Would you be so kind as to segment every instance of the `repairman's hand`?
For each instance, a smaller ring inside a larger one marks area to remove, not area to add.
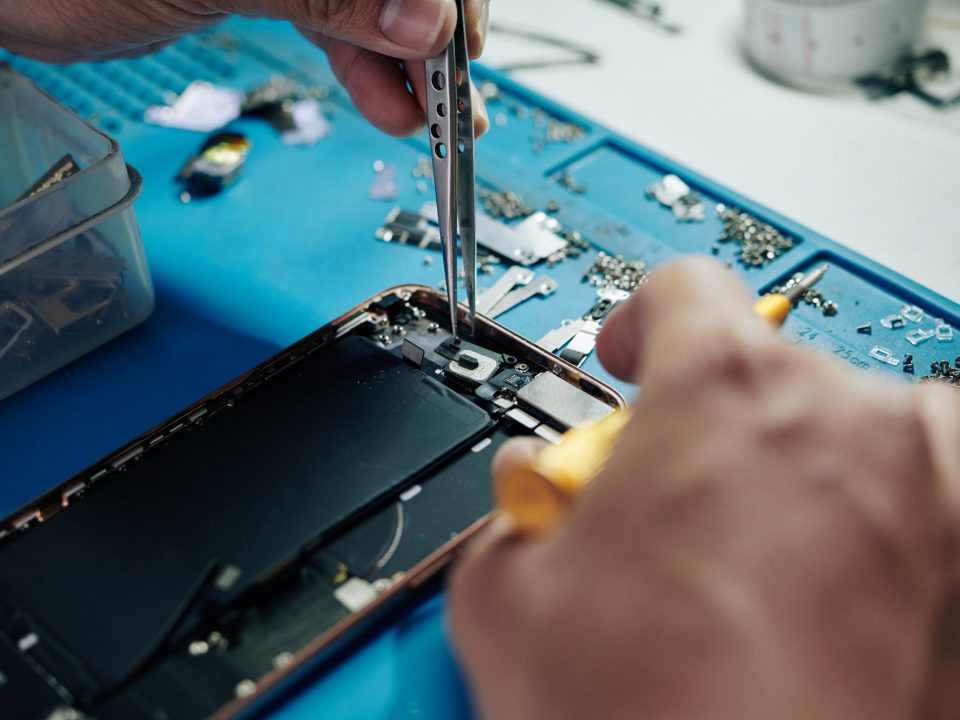
[[[439,53],[451,39],[456,25],[456,7],[453,0],[0,0],[0,47],[31,58],[54,63],[107,59],[150,53],[185,34],[214,25],[230,14],[285,19],[295,23],[304,35],[326,51],[334,71],[360,111],[377,127],[394,135],[411,135],[425,124],[423,60]],[[468,42],[472,58],[479,55],[484,45],[488,24],[489,0],[466,0]],[[475,126],[480,135],[490,126],[482,100],[474,90]],[[408,78],[416,93],[412,96],[407,89]]]
[[[632,421],[607,467],[554,533],[540,539],[490,538],[465,559],[452,578],[450,606],[454,638],[483,717],[501,719],[615,718],[653,720],[869,720],[959,717],[957,510],[960,504],[960,398],[947,387],[912,387],[855,370],[833,358],[784,343],[752,312],[752,299],[732,273],[709,261],[694,259],[663,268],[608,322],[598,349],[610,372],[643,385]],[[503,448],[494,470],[499,473],[538,446],[520,443]]]

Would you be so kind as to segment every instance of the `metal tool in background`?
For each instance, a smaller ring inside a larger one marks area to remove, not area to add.
[[[764,72],[789,84],[803,85],[849,80],[878,71],[887,64],[906,57],[921,33],[929,0],[745,0],[744,45],[749,59]]]
[[[458,336],[457,281],[458,229],[460,254],[463,259],[464,281],[468,298],[469,324],[472,331],[476,315],[476,284],[477,274],[474,145],[474,132],[469,61],[463,0],[457,0],[458,14],[457,26],[451,42],[443,52],[425,63],[428,129],[431,150],[447,291],[449,303],[451,330],[454,337]]]

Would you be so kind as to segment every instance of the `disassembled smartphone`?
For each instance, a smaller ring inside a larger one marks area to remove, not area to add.
[[[616,391],[482,316],[470,337],[454,340],[445,329],[446,296],[428,287],[404,286],[383,292],[157,427],[3,521],[0,530],[0,711],[5,719],[136,719],[233,717],[263,710],[280,692],[440,575],[462,546],[490,520],[493,504],[489,470],[494,450],[512,435],[535,434],[554,442],[564,430],[605,415],[626,403]]]

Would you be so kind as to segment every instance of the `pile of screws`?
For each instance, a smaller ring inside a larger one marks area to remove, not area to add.
[[[559,175],[557,179],[558,184],[563,188],[576,195],[582,195],[586,194],[588,187],[584,184],[578,182],[570,171],[566,170]]]
[[[951,367],[949,360],[936,361],[931,363],[931,374],[920,379],[920,382],[938,382],[948,384],[960,392],[960,355],[954,360],[954,367]]]
[[[546,138],[547,142],[571,143],[583,139],[587,133],[586,129],[578,124],[561,121],[555,118],[551,118],[547,124],[546,133]]]
[[[493,191],[482,187],[477,191],[484,209],[493,219],[520,219],[528,217],[534,212],[533,208],[524,201],[522,197],[510,190],[502,191]]]
[[[838,314],[839,307],[836,301],[827,299],[823,293],[815,288],[811,288],[805,292],[802,299],[805,303],[822,312],[824,316],[832,317]],[[804,280],[805,275],[801,271],[793,275],[784,285],[775,287],[770,291],[775,294],[782,293],[792,288]]]
[[[411,171],[412,176],[417,179],[416,186],[417,191],[421,194],[427,193],[430,188],[430,184],[426,181],[433,179],[432,161],[425,155],[419,155],[417,164]]]
[[[724,226],[719,238],[720,242],[735,242],[741,246],[738,259],[745,267],[761,267],[771,262],[784,253],[795,247],[798,240],[782,233],[777,229],[746,212],[720,204],[717,207],[717,213]]]
[[[557,233],[568,242],[567,246],[546,258],[546,262],[548,266],[552,267],[564,261],[569,258],[579,258],[581,254],[590,248],[590,244],[585,240],[580,232],[572,230],[562,229]]]
[[[602,289],[609,288],[632,292],[642,285],[648,279],[649,275],[644,262],[639,260],[629,261],[620,256],[612,256],[600,251],[596,261],[585,272],[582,278],[582,282],[587,282],[591,285]]]

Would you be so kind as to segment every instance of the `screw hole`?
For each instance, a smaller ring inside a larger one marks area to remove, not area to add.
[[[443,72],[439,71],[435,71],[433,74],[431,79],[433,87],[438,91],[442,91],[445,87],[445,83],[446,81]]]
[[[431,126],[431,133],[434,138],[439,139],[441,136],[441,129],[438,123]]]
[[[447,155],[447,151],[446,147],[444,143],[437,143],[435,146],[435,153],[438,158],[444,159]]]
[[[436,109],[438,117],[446,117],[446,108],[445,104],[441,103],[437,105]]]

